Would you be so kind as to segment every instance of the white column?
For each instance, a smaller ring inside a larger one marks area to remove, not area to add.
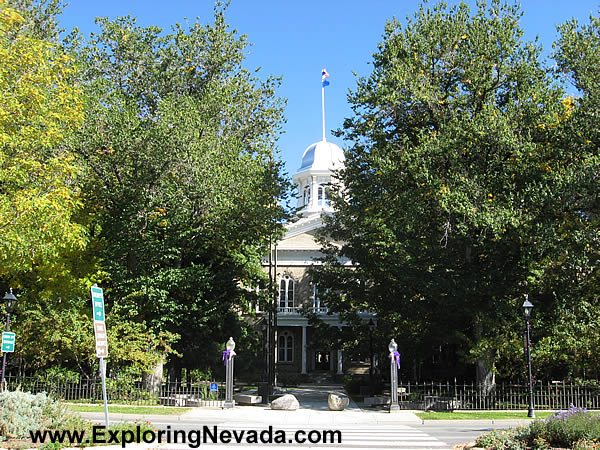
[[[313,175],[311,178],[312,178],[311,189],[311,209],[316,209],[317,207],[317,183],[316,176]]]
[[[337,373],[338,375],[342,375],[343,373],[343,355],[342,350],[338,350],[337,353]]]
[[[302,349],[302,366],[301,373],[303,374],[307,374],[307,328],[306,326],[302,326],[302,343],[301,341]]]

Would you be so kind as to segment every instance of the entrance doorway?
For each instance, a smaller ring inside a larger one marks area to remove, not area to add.
[[[330,371],[330,353],[327,351],[315,351],[315,357],[314,364],[315,370],[320,371]]]

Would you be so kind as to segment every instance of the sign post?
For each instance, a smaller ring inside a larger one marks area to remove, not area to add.
[[[93,319],[96,347],[96,355],[99,359],[100,370],[101,374],[105,419],[105,426],[108,430],[109,425],[106,384],[105,359],[108,355],[108,342],[105,322],[104,305],[103,290],[95,284],[91,287],[91,292],[93,311]]]

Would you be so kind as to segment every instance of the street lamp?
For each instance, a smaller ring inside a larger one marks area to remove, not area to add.
[[[234,351],[236,345],[232,337],[230,337],[226,344],[226,349],[223,353],[223,358],[226,369],[226,393],[224,405],[224,408],[231,408],[234,406],[233,395],[233,380],[234,358],[236,354]]]
[[[528,360],[528,376],[529,398],[529,402],[528,417],[533,418],[537,417],[535,414],[534,403],[533,384],[532,367],[531,351],[530,328],[530,321],[531,313],[533,308],[533,304],[528,300],[528,294],[525,294],[525,301],[522,306],[524,309],[524,315],[526,322],[526,336],[525,347]]]
[[[6,319],[6,324],[5,331],[8,332],[10,324],[10,316],[13,311],[17,301],[16,297],[13,293],[11,288],[9,293],[6,293],[2,300],[6,303],[6,310],[7,314]],[[0,384],[0,391],[4,391],[4,385],[6,366],[6,357],[8,352],[4,351],[1,370],[2,374]]]
[[[373,333],[376,325],[371,317],[368,323],[369,335],[369,350],[370,360],[369,375],[369,379],[371,391],[371,395],[375,395],[374,389],[373,374],[374,370],[373,349]]]
[[[397,343],[392,338],[388,346],[390,361],[390,379],[391,395],[390,412],[399,410],[398,397],[398,373],[397,371],[400,364],[400,356],[397,350],[398,348]]]

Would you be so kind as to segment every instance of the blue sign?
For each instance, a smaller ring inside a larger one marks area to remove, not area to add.
[[[218,384],[216,383],[210,383],[210,391],[213,392],[217,392],[218,390]]]

